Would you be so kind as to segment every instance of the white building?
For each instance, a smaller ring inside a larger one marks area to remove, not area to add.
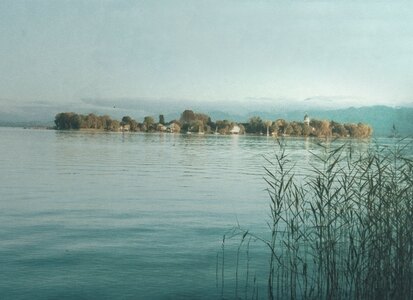
[[[120,127],[121,132],[122,131],[125,132],[126,131],[130,131],[130,125],[128,124],[126,124]]]
[[[239,134],[241,129],[238,125],[234,125],[232,129],[230,131],[231,134]]]
[[[304,120],[304,124],[309,126],[310,123],[310,119],[308,115],[306,114],[305,113]]]

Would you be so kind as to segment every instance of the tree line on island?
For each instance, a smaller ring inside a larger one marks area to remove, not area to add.
[[[163,114],[159,115],[158,123],[153,116],[145,116],[141,123],[128,116],[124,116],[121,121],[116,120],[107,115],[99,116],[92,113],[86,115],[69,112],[58,113],[55,117],[55,129],[60,130],[79,130],[83,129],[112,131],[151,132],[156,132],[212,134],[220,134],[224,135],[233,134],[262,134],[278,136],[348,137],[357,138],[366,138],[371,136],[373,131],[369,125],[361,123],[356,124],[350,123],[342,124],[334,121],[310,119],[306,114],[302,122],[296,121],[287,121],[283,119],[278,119],[274,121],[267,120],[263,120],[258,116],[251,117],[247,122],[243,123],[226,120],[218,120],[213,122],[209,116],[203,113],[196,113],[191,110],[185,110],[181,115],[179,120],[174,120],[166,122]]]

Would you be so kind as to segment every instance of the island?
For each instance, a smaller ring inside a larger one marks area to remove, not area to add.
[[[56,114],[54,122],[56,130],[100,130],[118,132],[160,132],[175,133],[198,134],[219,134],[223,135],[238,134],[246,134],[263,135],[279,137],[313,137],[326,138],[330,137],[351,138],[368,138],[372,135],[373,131],[372,127],[367,124],[361,123],[348,123],[342,124],[334,121],[311,119],[306,113],[301,121],[289,121],[282,119],[272,120],[263,120],[258,116],[251,117],[247,122],[236,122],[228,120],[218,120],[214,122],[207,114],[201,113],[197,113],[189,109],[181,113],[179,120],[165,121],[164,115],[160,114],[157,123],[153,116],[145,116],[141,123],[129,116],[124,116],[120,121],[113,119],[107,115],[99,116],[93,113],[85,115],[72,112],[64,112]]]

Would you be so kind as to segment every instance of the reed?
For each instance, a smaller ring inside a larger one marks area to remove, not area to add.
[[[257,278],[254,276],[252,295],[248,295],[248,275],[251,271],[250,256],[250,241],[261,242],[269,250],[267,278],[266,282],[267,290],[265,299],[413,299],[413,161],[411,157],[412,145],[406,140],[397,140],[394,145],[385,147],[372,144],[364,151],[357,152],[354,146],[350,143],[338,145],[332,142],[318,144],[321,150],[312,153],[313,158],[306,176],[300,175],[295,164],[287,152],[284,141],[279,141],[274,158],[266,158],[265,179],[268,185],[267,191],[270,199],[270,209],[268,225],[269,231],[267,235],[261,236],[237,226],[232,237],[239,236],[240,240],[236,253],[235,299],[240,299],[239,287],[240,255],[242,247],[247,246],[247,273],[244,297],[258,298]],[[222,261],[222,276],[224,276],[224,261]]]

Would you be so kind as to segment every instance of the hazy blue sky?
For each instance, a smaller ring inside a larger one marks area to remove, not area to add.
[[[310,98],[322,103],[366,105],[383,103],[398,105],[413,103],[413,2],[382,1],[173,1],[101,1],[83,0],[32,1],[1,0],[0,6],[0,98],[4,103],[37,102],[69,103],[86,99],[158,99],[206,101],[249,101],[253,99],[289,99],[297,102]]]

